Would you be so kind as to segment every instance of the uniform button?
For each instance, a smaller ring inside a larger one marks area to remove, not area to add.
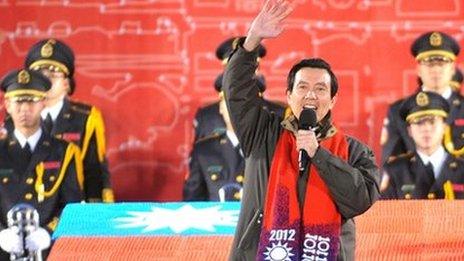
[[[239,175],[236,177],[236,181],[240,183],[242,183],[244,179],[243,175]]]
[[[50,176],[49,179],[49,181],[53,182],[54,180],[55,182],[56,177],[54,176]]]
[[[212,174],[211,176],[211,180],[214,181],[216,181],[218,179],[218,175],[216,174]]]
[[[33,196],[32,193],[28,193],[26,194],[25,194],[24,198],[27,200],[31,200]]]
[[[240,192],[236,192],[234,193],[234,197],[236,200],[240,200],[241,198],[241,193]]]
[[[411,194],[407,193],[407,195],[406,193],[404,197],[406,198],[404,199],[411,199],[411,197],[412,199]]]
[[[428,199],[435,199],[435,194],[434,193],[430,193],[427,195]]]
[[[4,177],[2,180],[2,181],[4,184],[8,183],[9,179],[8,177]]]
[[[33,184],[33,180],[34,182],[33,178],[27,178],[26,181],[26,183],[30,185]]]

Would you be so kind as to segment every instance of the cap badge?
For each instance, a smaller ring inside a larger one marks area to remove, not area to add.
[[[441,46],[442,44],[442,38],[441,34],[437,32],[433,32],[430,36],[429,40],[431,45],[435,47]]]
[[[18,83],[22,84],[26,84],[30,82],[30,76],[28,72],[24,70],[21,70],[18,74],[17,79],[18,77]]]
[[[429,98],[426,93],[420,92],[416,97],[416,101],[417,105],[423,107],[429,105]]]
[[[41,51],[41,56],[45,58],[48,58],[52,56],[53,54],[53,46],[56,42],[55,40],[51,39],[47,41],[47,43],[42,46]]]

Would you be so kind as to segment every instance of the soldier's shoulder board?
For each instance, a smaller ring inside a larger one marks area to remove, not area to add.
[[[86,114],[86,115],[90,114],[92,107],[91,105],[78,101],[73,100],[71,101],[70,102],[70,106],[71,110],[72,110],[79,113]]]
[[[389,157],[387,161],[387,164],[392,164],[401,160],[407,160],[411,159],[414,155],[414,153],[409,151],[408,152],[392,156]]]
[[[223,135],[219,133],[213,133],[211,134],[206,136],[198,139],[195,144],[203,143],[209,141],[219,138]]]

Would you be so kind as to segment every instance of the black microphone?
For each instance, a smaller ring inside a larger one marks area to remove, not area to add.
[[[315,110],[307,108],[304,108],[301,113],[299,119],[298,129],[301,130],[310,130],[315,127],[316,127],[317,122],[317,118]],[[308,164],[309,160],[309,157],[306,151],[302,149],[300,149],[298,158],[299,164],[299,172],[303,172]]]

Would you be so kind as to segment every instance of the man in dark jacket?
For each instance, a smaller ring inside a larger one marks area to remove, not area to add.
[[[347,136],[331,123],[331,110],[335,104],[338,86],[336,78],[328,64],[321,59],[312,59],[302,60],[291,69],[288,76],[287,101],[293,114],[284,119],[262,109],[259,105],[256,84],[253,75],[256,68],[257,47],[262,39],[275,37],[282,32],[282,20],[292,12],[293,8],[287,1],[266,1],[265,5],[253,22],[245,40],[239,43],[231,57],[224,75],[224,90],[232,121],[246,158],[244,189],[241,210],[230,257],[231,260],[296,260],[324,258],[328,260],[353,260],[355,251],[355,226],[352,218],[366,211],[379,197],[378,184],[379,172],[370,149],[355,139]],[[311,109],[315,111],[318,125],[310,130],[298,130],[298,121],[303,109]],[[298,168],[298,153],[301,149],[308,154],[310,163],[300,172]]]

